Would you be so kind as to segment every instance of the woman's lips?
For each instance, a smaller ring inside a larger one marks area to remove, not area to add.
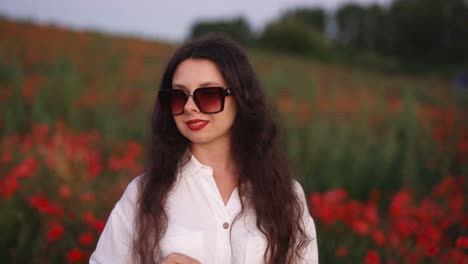
[[[187,125],[189,129],[194,130],[199,130],[205,127],[208,123],[208,121],[204,120],[197,119],[193,119],[186,122],[186,126]]]

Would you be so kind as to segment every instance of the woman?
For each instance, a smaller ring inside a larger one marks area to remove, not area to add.
[[[309,214],[303,190],[293,178],[280,144],[277,126],[267,107],[264,94],[245,53],[234,43],[223,35],[210,35],[203,38],[187,42],[178,49],[170,60],[163,74],[153,113],[151,136],[145,173],[132,181],[113,210],[91,258],[90,263],[253,263],[318,263],[318,258],[315,226]]]

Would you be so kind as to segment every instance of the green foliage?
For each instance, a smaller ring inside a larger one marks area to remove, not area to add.
[[[347,3],[338,8],[334,14],[327,14],[323,8],[299,7],[287,10],[279,17],[265,26],[264,31],[256,35],[243,17],[223,20],[203,20],[194,24],[191,29],[190,39],[213,31],[225,33],[245,46],[254,46],[291,54],[305,55],[324,60],[385,70],[413,72],[458,67],[467,67],[468,57],[468,3],[462,0],[432,0],[428,2],[424,0],[395,0],[387,7],[376,4],[366,5]]]
[[[410,63],[417,66],[460,64],[465,66],[468,59],[468,9],[467,1],[459,0],[434,0],[430,1],[420,0],[398,0],[391,3],[390,8],[384,8],[378,5],[364,6],[354,3],[346,4],[340,7],[335,14],[338,28],[336,41],[339,46],[356,50],[372,51],[378,54],[394,57],[405,63]]]
[[[199,21],[192,25],[190,32],[190,38],[195,38],[203,35],[208,33],[219,32],[223,33],[229,36],[241,44],[246,45],[252,45],[254,41],[254,36],[249,24],[243,17],[237,17],[237,18],[222,20],[213,20]]]
[[[271,49],[298,55],[309,55],[309,56],[323,59],[328,57],[327,42],[323,35],[318,32],[304,23],[295,19],[284,19],[284,20],[273,22],[267,25],[259,40],[260,45],[264,46]]]
[[[404,186],[415,190],[419,193],[424,193],[428,187],[441,179],[448,168],[441,169],[441,171],[431,171],[427,168],[425,163],[427,159],[426,152],[436,153],[436,147],[431,138],[417,127],[413,111],[408,113],[402,113],[389,118],[388,122],[394,122],[393,126],[387,128],[385,132],[378,135],[375,131],[366,128],[366,124],[370,122],[370,114],[364,114],[354,117],[351,124],[341,123],[335,123],[325,119],[318,119],[305,127],[299,128],[293,124],[287,125],[287,143],[288,151],[294,162],[298,175],[309,175],[302,178],[305,188],[310,191],[315,190],[324,191],[337,188],[346,188],[350,195],[359,199],[366,199],[374,188],[391,194]],[[457,163],[453,158],[446,156],[440,156],[440,162],[445,161],[447,165]]]
[[[342,61],[349,65],[353,65],[365,69],[382,71],[383,72],[401,72],[403,67],[398,59],[379,54],[375,52],[370,50],[364,51],[360,51],[352,50],[348,48],[342,48],[336,51],[335,57],[339,57],[341,62]]]
[[[0,58],[0,85],[1,89],[8,89],[12,91],[12,99],[4,103],[0,108],[3,122],[3,128],[0,132],[0,136],[17,131],[25,131],[28,127],[28,123],[26,120],[30,119],[30,113],[31,109],[25,104],[24,99],[21,93],[21,87],[23,79],[23,73],[20,67],[14,63],[7,63],[5,59]]]
[[[298,7],[293,9],[292,9],[285,12],[280,20],[287,19],[293,19],[301,22],[313,28],[322,33],[324,33],[325,30],[326,14],[323,8],[319,8]]]
[[[40,239],[41,228],[39,219],[24,201],[11,199],[0,202],[0,208],[2,212],[2,216],[0,219],[0,231],[2,234],[2,238],[0,241],[0,263],[30,263],[32,255],[39,256],[42,247]],[[18,208],[23,208],[24,210],[19,211]],[[28,252],[28,254],[23,253]]]
[[[339,44],[347,47],[358,48],[362,49],[371,47],[373,43],[375,36],[376,35],[371,33],[378,33],[372,28],[378,26],[378,23],[371,18],[371,11],[358,4],[351,3],[343,6],[336,11],[336,18],[339,30],[337,39]],[[378,13],[380,11],[377,6],[372,12]]]
[[[441,0],[425,1],[421,0],[415,1],[406,1],[398,0],[393,3],[390,10],[390,15],[393,21],[395,28],[395,41],[394,45],[395,51],[400,57],[413,60],[443,62],[465,62],[468,58],[468,30],[466,25],[468,25],[468,4],[462,0]]]

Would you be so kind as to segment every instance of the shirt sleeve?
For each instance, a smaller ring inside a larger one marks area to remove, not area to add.
[[[109,263],[116,264],[132,263],[132,258],[131,245],[133,237],[133,223],[135,214],[137,190],[137,182],[139,177],[137,177],[128,185],[124,193],[111,212],[104,229],[98,241],[96,249],[91,255],[89,263],[92,264],[105,264]]]
[[[307,233],[310,241],[307,247],[304,252],[303,257],[304,259],[299,262],[301,264],[317,264],[319,263],[317,243],[317,238],[315,225],[313,220],[310,214],[303,189],[299,182],[295,181],[295,189],[298,196],[299,197],[304,209],[302,218],[304,223],[306,233]]]

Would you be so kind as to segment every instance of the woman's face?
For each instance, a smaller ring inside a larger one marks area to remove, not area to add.
[[[233,96],[225,96],[224,110],[218,113],[210,114],[202,113],[193,100],[193,96],[189,96],[188,100],[184,107],[184,112],[178,115],[174,115],[174,119],[179,131],[194,144],[200,145],[224,141],[229,142],[230,138],[230,130],[234,121],[236,113],[236,106]],[[181,89],[188,93],[193,94],[194,90],[201,87],[221,87],[228,88],[222,75],[215,64],[209,60],[205,59],[194,59],[190,58],[181,62],[176,69],[173,76],[172,89]]]

